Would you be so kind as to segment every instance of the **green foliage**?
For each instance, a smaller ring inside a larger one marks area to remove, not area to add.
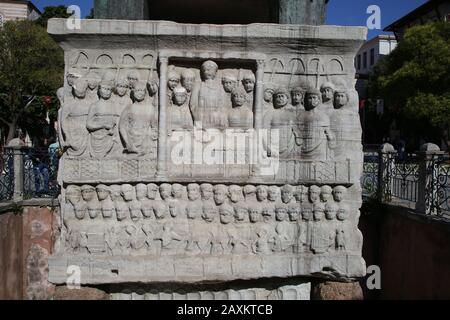
[[[445,128],[450,122],[450,22],[437,22],[413,27],[407,30],[403,39],[392,53],[387,57],[379,62],[375,69],[371,79],[371,85],[369,93],[372,98],[383,97],[392,114],[398,118],[404,117],[410,120],[430,122],[434,127]]]
[[[34,22],[23,20],[7,21],[0,30],[0,121],[9,127],[8,141],[15,132],[10,133],[18,124],[23,123],[32,125],[46,113],[46,107],[43,101],[43,96],[53,96],[63,82],[64,62],[62,49],[53,41],[44,28]]]
[[[47,28],[47,23],[49,19],[54,18],[68,18],[72,15],[68,13],[67,12],[67,7],[63,5],[58,5],[60,6],[48,6],[44,8],[44,11],[40,17],[36,22],[43,27]]]

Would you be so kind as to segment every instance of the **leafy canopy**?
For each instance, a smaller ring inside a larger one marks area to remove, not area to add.
[[[424,119],[429,121],[435,126],[440,127],[447,126],[450,122],[450,22],[437,22],[409,28],[405,34],[404,38],[393,52],[375,67],[370,95],[384,98],[388,106],[407,117],[413,119]]]

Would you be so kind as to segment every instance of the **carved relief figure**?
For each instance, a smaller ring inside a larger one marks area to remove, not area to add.
[[[223,129],[228,127],[228,120],[227,115],[224,109],[224,93],[220,84],[216,81],[216,77],[218,69],[218,65],[214,61],[208,60],[202,64],[201,69],[202,82],[200,84],[196,85],[192,93],[190,104],[191,109],[195,122],[201,122],[203,128],[207,129],[210,128]]]
[[[273,109],[273,98],[275,93],[275,89],[276,89],[275,85],[271,83],[266,83],[264,86],[264,93],[263,97],[264,101],[264,112],[266,112]]]
[[[169,126],[170,130],[183,129],[193,129],[193,121],[191,113],[189,107],[189,98],[187,90],[183,87],[176,87],[173,91],[172,98],[172,104],[168,107],[169,122]]]
[[[157,125],[157,115],[154,108],[145,103],[146,92],[146,83],[138,82],[132,92],[133,104],[126,107],[121,116],[119,126],[120,134],[125,146],[125,152],[130,154],[143,155],[148,154],[152,148],[157,138],[152,133],[152,127]]]
[[[181,77],[179,73],[178,72],[174,70],[170,70],[168,73],[167,78],[167,101],[169,102],[169,106],[172,102],[172,96],[174,89],[178,87],[179,86],[181,81]]]
[[[326,83],[322,84],[320,89],[322,98],[322,104],[318,108],[325,112],[329,117],[333,111],[334,89],[334,85],[330,82],[324,82]]]
[[[71,185],[67,187],[65,196],[67,204],[68,202],[71,206],[75,217],[80,220],[84,219],[84,218],[86,214],[86,206],[84,201],[82,201],[81,196],[81,189],[77,186],[75,186]],[[70,217],[69,216],[69,212],[66,212],[65,219]],[[68,208],[67,205],[66,208]]]
[[[152,203],[154,215],[157,220],[161,220],[165,218],[169,213],[167,204],[161,199],[159,187],[155,184],[151,183],[147,185],[147,195],[148,197]]]
[[[232,109],[227,112],[229,112],[228,117],[229,126],[233,128],[243,128],[248,129],[253,127],[253,113],[250,105],[247,98],[247,94],[242,87],[238,87],[232,91],[231,97],[232,103]]]
[[[297,113],[301,113],[300,112],[305,110],[304,106],[305,94],[306,89],[305,91],[302,87],[296,87],[292,89],[291,90],[291,96],[292,106],[296,109]]]
[[[181,84],[186,90],[188,94],[188,98],[190,101],[190,97],[196,81],[196,74],[193,70],[189,69],[184,69],[181,74]]]
[[[129,88],[129,84],[127,79],[125,78],[119,78],[116,82],[114,91],[115,95],[114,100],[114,108],[115,106],[114,114],[118,115],[119,118],[123,111],[132,101],[130,95]]]
[[[114,104],[111,99],[113,87],[111,82],[107,81],[101,81],[99,88],[99,95],[100,99],[90,107],[86,127],[90,134],[90,138],[89,142],[91,156],[97,158],[102,158],[108,155],[115,147],[118,139],[116,126],[117,126],[118,115],[115,111]]]
[[[86,99],[89,103],[93,103],[98,100],[98,87],[102,79],[100,75],[94,72],[90,72],[86,77],[86,78],[88,85],[88,89],[86,95]]]
[[[133,70],[132,70],[128,73],[127,78],[127,79],[129,87],[131,90],[135,89],[135,85],[140,81],[139,77],[139,73],[137,71]]]
[[[63,147],[67,150],[67,155],[77,157],[83,155],[87,148],[87,144],[89,133],[87,130],[86,125],[90,105],[86,98],[88,84],[85,79],[80,78],[76,80],[73,89],[73,95],[74,99],[63,107],[61,118],[61,130],[63,138]]]
[[[194,183],[195,184],[189,184],[187,187],[188,199],[189,201],[187,205],[187,215],[188,219],[195,220],[201,218],[202,212],[202,202],[200,199],[200,187],[199,185]]]
[[[98,185],[96,188],[98,200],[100,201],[101,210],[102,212],[103,218],[107,219],[112,218],[115,211],[114,203],[113,202],[111,198],[111,193],[110,188],[104,185]]]
[[[253,108],[254,102],[254,93],[256,80],[254,75],[253,72],[247,71],[243,74],[242,84],[247,94],[247,100],[249,104],[250,108]]]
[[[337,219],[340,221],[344,221],[348,219],[350,214],[349,208],[344,202],[345,196],[347,192],[346,188],[342,186],[338,186],[333,189],[333,193],[334,199],[339,207],[337,214]]]
[[[268,111],[264,117],[264,126],[271,129],[278,130],[279,133],[278,154],[272,154],[274,150],[268,150],[268,156],[276,156],[278,155],[282,158],[289,157],[295,149],[295,137],[292,130],[296,120],[296,113],[293,107],[289,103],[289,94],[286,88],[280,88],[275,92],[274,99],[274,109]],[[269,147],[273,144],[269,141],[264,144]]]
[[[83,185],[81,188],[81,192],[83,200],[86,202],[86,208],[89,215],[91,219],[95,219],[101,212],[101,209],[100,204],[98,201],[96,191],[94,187],[89,185]]]
[[[227,110],[232,108],[231,94],[237,87],[238,82],[236,76],[230,72],[225,72],[222,76],[222,85],[225,92],[225,99],[224,103]]]
[[[299,120],[300,128],[300,132],[296,132],[297,140],[296,138],[297,145],[301,146],[302,154],[303,158],[309,160],[323,160],[332,159],[332,150],[335,146],[335,138],[330,126],[330,119],[327,114],[320,109],[320,92],[316,89],[308,89],[306,96],[306,112],[302,113]]]
[[[115,205],[116,213],[116,217],[118,221],[122,221],[128,217],[130,216],[129,207],[122,196],[122,187],[118,185],[113,185],[109,188],[111,188],[111,194]]]

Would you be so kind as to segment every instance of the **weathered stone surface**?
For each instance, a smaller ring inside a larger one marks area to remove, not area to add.
[[[311,298],[314,300],[364,300],[363,292],[360,283],[356,282],[345,283],[337,282],[333,282],[327,281],[313,285]]]
[[[56,286],[54,294],[52,298],[54,300],[110,300],[110,295],[105,292],[95,288],[82,287],[79,289],[70,289],[65,286]]]
[[[227,26],[180,24],[164,21],[134,21],[86,20],[81,22],[81,30],[68,30],[64,20],[54,19],[49,22],[48,32],[66,49],[66,85],[60,89],[60,140],[64,150],[59,178],[62,188],[61,234],[58,248],[50,259],[50,280],[59,284],[66,282],[68,266],[80,266],[82,285],[139,282],[166,282],[187,283],[304,276],[352,279],[365,276],[365,263],[361,256],[362,235],[357,228],[361,203],[360,177],[363,159],[357,94],[354,88],[354,55],[366,36],[366,28],[260,24]]]

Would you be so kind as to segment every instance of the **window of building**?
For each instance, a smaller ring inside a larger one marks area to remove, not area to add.
[[[367,52],[364,52],[363,55],[363,68],[366,69],[367,67]]]
[[[375,50],[373,47],[370,51],[370,66],[373,66],[375,62]]]
[[[357,70],[360,70],[361,68],[361,55],[360,53],[357,57]]]

